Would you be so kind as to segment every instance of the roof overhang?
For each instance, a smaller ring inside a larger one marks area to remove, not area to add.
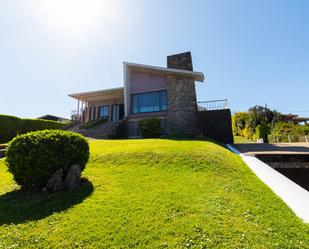
[[[293,121],[301,122],[305,122],[309,121],[309,117],[296,117],[292,119],[294,120]]]
[[[165,74],[176,74],[185,76],[190,77],[192,77],[195,81],[204,82],[204,74],[200,72],[186,70],[169,68],[153,66],[141,64],[126,62],[124,62],[124,66],[128,69],[132,69],[143,72],[153,72]]]
[[[81,101],[90,101],[105,100],[117,98],[120,98],[124,96],[124,87],[117,87],[119,88],[114,88],[102,90],[86,92],[70,94],[68,96]]]

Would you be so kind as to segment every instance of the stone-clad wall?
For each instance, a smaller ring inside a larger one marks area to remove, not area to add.
[[[179,134],[192,135],[196,134],[197,128],[197,107],[196,100],[195,83],[192,78],[178,75],[169,75],[168,78],[167,89],[168,103],[167,128],[168,134]]]
[[[226,109],[222,110],[202,111],[198,111],[198,118],[199,128],[203,133],[205,136],[218,141],[225,143],[233,143],[233,137],[231,117],[231,113],[230,109]]]
[[[181,69],[186,70],[193,71],[193,67],[191,54],[190,52],[186,52],[184,53],[168,56],[167,59],[167,66],[168,68]]]
[[[309,169],[309,155],[303,154],[275,154],[275,151],[274,154],[259,154],[255,155],[256,157],[267,164],[273,168],[277,169],[278,168],[304,168]]]

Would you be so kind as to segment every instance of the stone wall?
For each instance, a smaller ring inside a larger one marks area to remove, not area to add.
[[[192,135],[196,134],[197,128],[197,107],[196,100],[195,83],[193,79],[189,77],[180,76],[175,74],[168,76],[167,93],[168,108],[167,121],[167,130],[168,134],[174,135],[179,134],[188,135]]]
[[[273,168],[277,169],[278,168],[304,168],[309,169],[309,155],[305,154],[257,154],[256,157],[267,164]]]
[[[232,123],[231,120],[231,113],[230,109],[223,109],[223,110],[201,111],[198,112],[198,125],[199,129],[203,132],[203,135],[209,138],[225,143],[233,143]]]
[[[184,53],[172,55],[167,57],[167,66],[168,68],[181,69],[186,70],[193,71],[193,67],[191,54],[190,52],[186,52]]]

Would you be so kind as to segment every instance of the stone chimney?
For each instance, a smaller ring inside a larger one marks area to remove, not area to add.
[[[193,67],[192,62],[191,52],[187,52],[183,53],[167,56],[167,67],[170,68],[186,70],[193,71]]]
[[[167,130],[168,134],[181,134],[192,135],[196,134],[197,128],[197,107],[196,100],[195,83],[193,77],[186,76],[179,74],[169,74],[167,84],[168,105],[167,126]],[[167,67],[169,68],[186,70],[193,71],[192,61],[190,52],[180,53],[182,54],[172,55],[167,57]]]

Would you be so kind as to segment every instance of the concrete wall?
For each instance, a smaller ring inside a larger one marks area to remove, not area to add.
[[[131,71],[130,90],[130,94],[140,93],[147,92],[162,90],[166,89],[167,87],[167,79],[165,75],[152,73],[147,73],[135,71]]]
[[[199,111],[197,116],[198,118],[198,126],[205,136],[223,143],[233,143],[232,123],[231,120],[231,113],[230,109],[225,109],[223,110],[203,111]]]

